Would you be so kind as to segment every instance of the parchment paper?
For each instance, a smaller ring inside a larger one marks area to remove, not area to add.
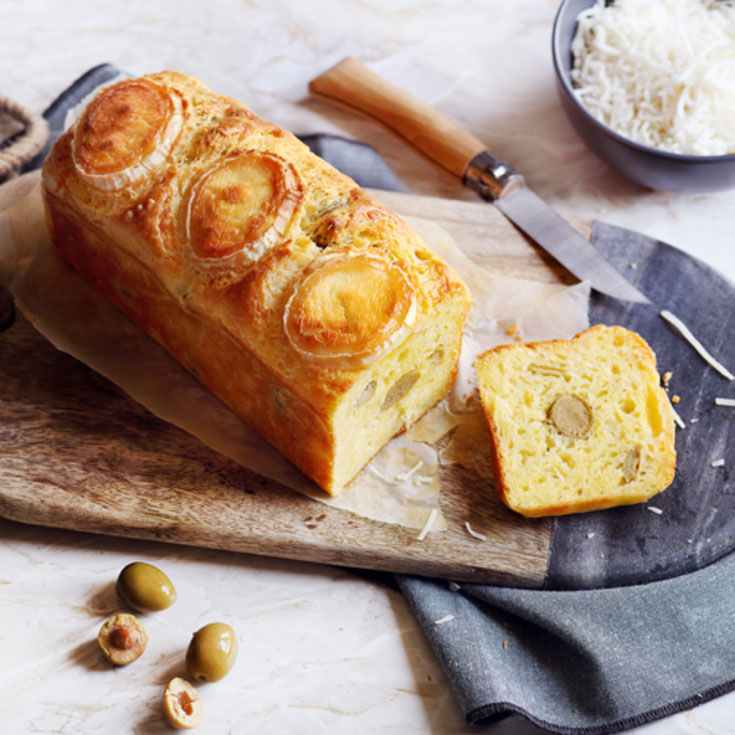
[[[181,367],[168,353],[138,328],[57,256],[46,230],[38,172],[33,172],[0,188],[0,246],[0,282],[12,292],[17,305],[36,328],[60,350],[67,352],[112,381],[159,417],[196,436],[207,445],[252,470],[321,501],[372,519],[421,529],[433,508],[438,508],[441,489],[439,453],[433,443],[455,428],[451,442],[442,453],[442,464],[458,461],[485,462],[487,440],[478,398],[473,363],[479,353],[498,344],[517,341],[507,333],[514,324],[524,341],[571,336],[587,326],[588,284],[570,287],[544,284],[492,274],[473,264],[439,225],[423,220],[406,218],[434,250],[458,271],[470,288],[474,297],[464,338],[457,383],[452,392],[407,433],[391,441],[337,498],[330,498]],[[447,528],[440,512],[431,527],[435,532]]]

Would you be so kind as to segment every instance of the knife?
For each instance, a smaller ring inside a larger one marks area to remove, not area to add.
[[[600,253],[596,248],[536,195],[513,168],[490,153],[483,142],[436,109],[388,82],[355,58],[349,57],[309,82],[309,90],[314,96],[364,114],[382,123],[443,169],[460,178],[464,184],[500,209],[503,214],[578,278],[589,281],[595,290],[619,299],[642,303],[650,303],[649,299],[623,277]]]

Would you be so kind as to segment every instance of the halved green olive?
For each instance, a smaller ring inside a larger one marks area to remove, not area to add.
[[[233,666],[237,657],[238,649],[238,640],[232,627],[224,623],[210,623],[194,633],[186,654],[186,662],[189,673],[194,680],[201,682],[212,682],[220,680],[229,673]]]
[[[116,589],[118,594],[123,601],[135,609],[144,612],[160,611],[169,607],[176,601],[177,595],[174,585],[163,571],[152,565],[144,562],[135,562],[126,566],[120,573],[117,580]]]
[[[134,615],[127,613],[119,613],[109,618],[102,626],[98,634],[98,644],[103,654],[108,661],[117,665],[124,665],[132,662],[142,655],[148,642],[148,637],[142,624]]]

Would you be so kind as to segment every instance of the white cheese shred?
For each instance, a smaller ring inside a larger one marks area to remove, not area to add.
[[[405,472],[397,474],[395,479],[399,482],[405,482],[411,479],[416,472],[423,466],[424,462],[419,459],[415,465],[410,469]]]
[[[450,621],[454,619],[455,615],[449,614],[439,619],[434,621],[434,625],[439,625]]]
[[[465,522],[465,527],[468,533],[473,537],[481,541],[487,541],[487,536],[472,529],[469,522]]]
[[[383,473],[375,467],[373,463],[367,465],[368,472],[369,471],[377,477],[383,481],[387,483],[391,483],[391,480]]]
[[[670,401],[669,402],[672,411],[674,420],[677,425],[681,429],[686,429],[686,424],[679,414],[676,411]]]
[[[571,74],[577,97],[593,116],[619,134],[640,144],[679,154],[713,156],[735,153],[735,4],[716,0],[617,0],[613,3],[598,0],[577,16],[577,30],[571,46],[574,64]]]
[[[658,515],[662,515],[663,514],[663,510],[655,506],[647,506],[647,509],[652,512]]]
[[[735,376],[713,357],[711,355],[681,320],[668,310],[664,310],[660,312],[660,316],[674,327],[681,335],[709,365],[719,373],[729,380],[735,380]]]
[[[417,538],[418,541],[423,541],[430,530],[438,514],[437,508],[433,508],[430,513],[424,526]]]
[[[716,397],[714,401],[715,405],[720,406],[735,407],[735,399],[730,398]]]
[[[714,468],[723,467],[725,464],[725,458],[721,458],[711,461],[710,465]]]

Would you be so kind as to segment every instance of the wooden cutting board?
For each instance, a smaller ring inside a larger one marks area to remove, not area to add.
[[[490,486],[476,493],[477,478],[459,466],[442,469],[441,507],[450,528],[417,541],[417,531],[371,520],[315,502],[286,487],[252,473],[200,443],[197,439],[157,418],[100,375],[53,347],[19,313],[14,324],[0,336],[0,439],[3,449],[0,459],[0,514],[8,519],[42,525],[358,567],[526,586],[541,586],[547,567],[551,529],[550,520],[527,521],[499,504]],[[495,208],[482,204],[379,192],[385,203],[399,213],[433,220],[446,228],[469,255],[498,272],[549,282],[565,278],[553,261],[523,238]],[[486,543],[470,537],[464,527],[465,520],[489,534]]]

